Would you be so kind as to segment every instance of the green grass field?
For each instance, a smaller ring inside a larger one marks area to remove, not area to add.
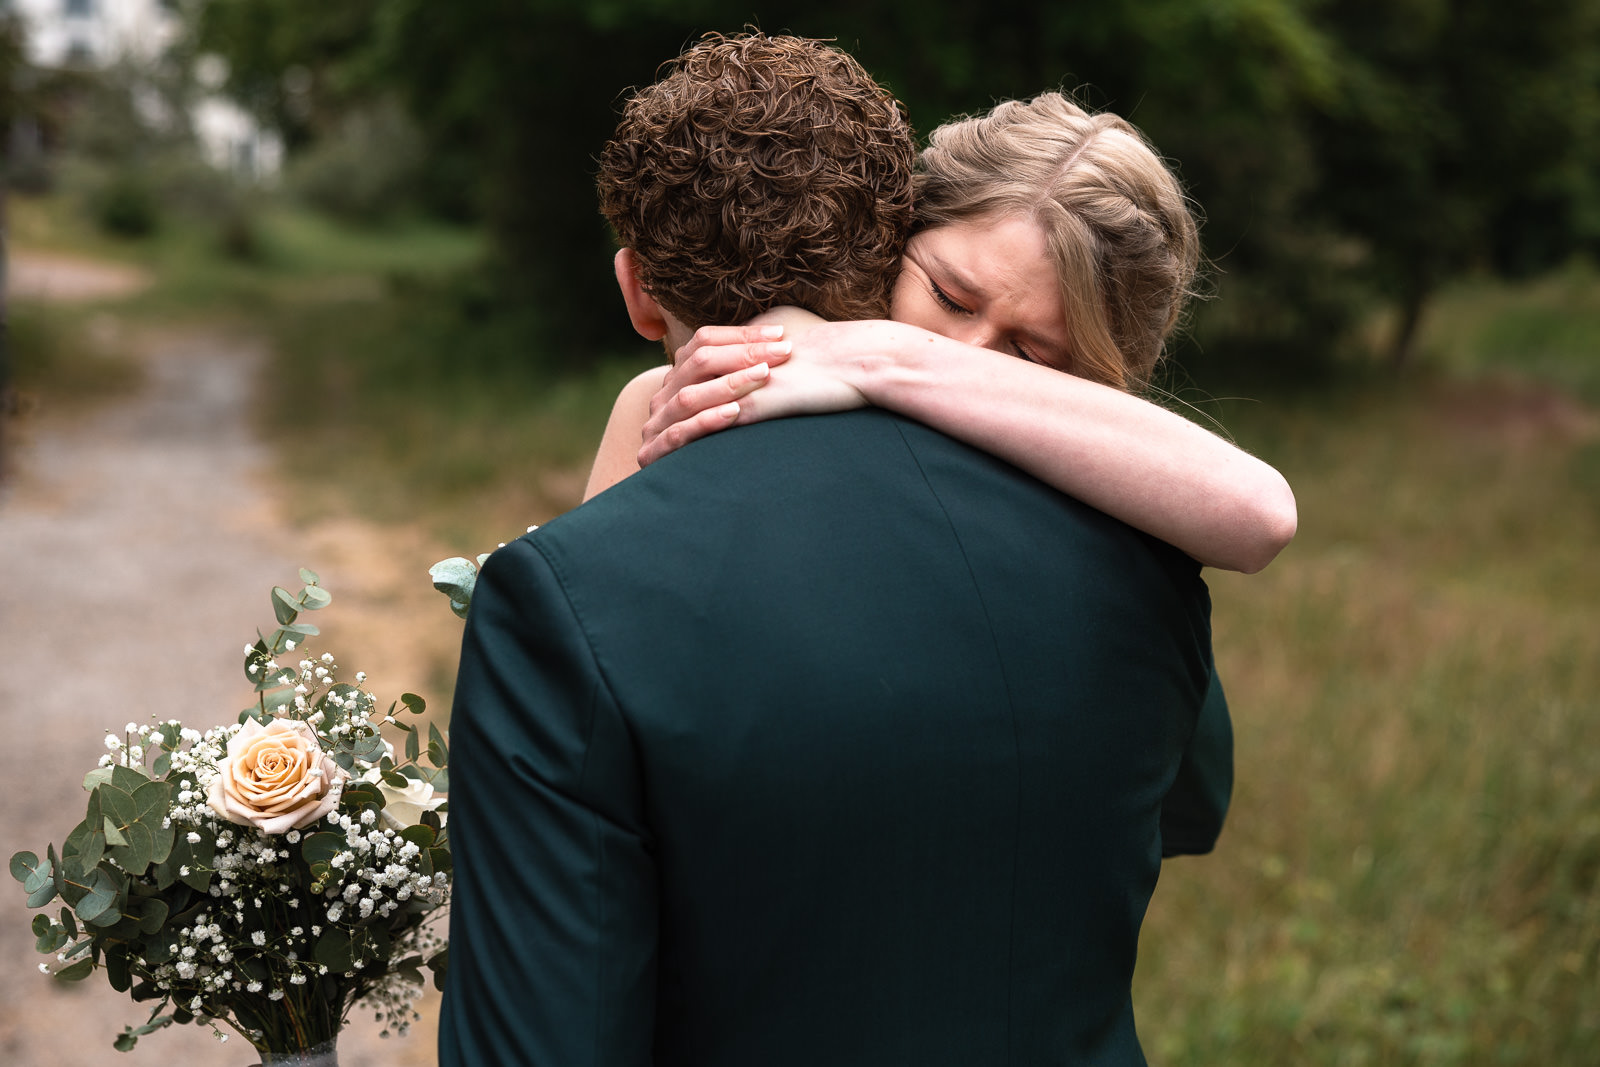
[[[1237,788],[1228,827],[1215,854],[1168,864],[1146,928],[1135,988],[1141,1028],[1154,1064],[1592,1064],[1600,1059],[1600,565],[1600,273],[1577,267],[1522,286],[1470,281],[1443,295],[1428,317],[1418,370],[1400,381],[1364,372],[1321,393],[1210,404],[1235,439],[1283,469],[1300,499],[1300,534],[1281,559],[1257,577],[1211,573],[1217,658],[1236,714]],[[596,356],[591,375],[558,379],[504,351],[505,338],[466,341],[427,288],[396,290],[384,277],[446,271],[476,254],[471,236],[426,228],[360,236],[287,213],[269,221],[262,263],[223,265],[175,239],[147,255],[164,281],[123,313],[158,320],[205,314],[269,335],[278,351],[263,423],[314,507],[355,509],[386,522],[418,522],[470,555],[574,503],[615,388],[654,357],[648,350]],[[38,360],[37,382],[72,381],[73,347],[57,322],[56,356]]]

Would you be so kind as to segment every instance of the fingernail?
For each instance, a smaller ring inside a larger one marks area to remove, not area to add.
[[[768,364],[763,362],[754,366],[749,369],[748,376],[754,380],[761,380],[767,378],[770,372],[770,368]]]
[[[737,417],[740,412],[740,405],[736,402],[729,402],[718,409],[718,414],[725,419],[731,420]]]
[[[781,325],[768,325],[760,328],[762,337],[766,339],[773,340],[783,337],[784,327]]]
[[[772,356],[789,355],[792,349],[792,342],[786,341],[771,343],[767,345],[767,353]]]

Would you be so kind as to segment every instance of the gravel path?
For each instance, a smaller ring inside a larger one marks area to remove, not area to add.
[[[83,814],[82,775],[100,756],[104,732],[157,715],[195,725],[228,721],[248,700],[239,651],[258,627],[271,624],[268,588],[292,583],[301,564],[320,571],[337,599],[327,618],[348,617],[327,643],[351,671],[361,666],[378,679],[423,692],[460,635],[447,610],[426,587],[425,566],[444,555],[415,533],[399,536],[347,522],[309,530],[288,525],[263,446],[250,433],[249,408],[263,352],[234,338],[180,332],[130,344],[145,368],[145,386],[132,397],[70,417],[41,410],[25,426],[8,485],[0,486],[0,719],[7,742],[0,749],[0,857],[60,842]],[[96,976],[73,986],[40,976],[21,888],[7,875],[0,891],[0,1063],[16,1067],[69,1067],[80,1064],[253,1064],[256,1056],[237,1035],[220,1047],[209,1031],[179,1026],[149,1037],[126,1056],[110,1048],[115,1035],[147,1013]],[[343,1066],[433,1063],[434,997],[424,1002],[425,1019],[408,1040],[380,1042],[370,1016],[355,1020],[339,1044]],[[359,664],[349,657],[344,637],[373,646],[377,654]]]

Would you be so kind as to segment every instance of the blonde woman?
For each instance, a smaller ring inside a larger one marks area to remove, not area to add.
[[[702,327],[669,366],[648,370],[623,389],[612,414],[585,494],[593,495],[685,443],[725,427],[779,417],[874,405],[898,412],[995,455],[1108,514],[1172,544],[1206,565],[1250,573],[1265,567],[1293,536],[1297,520],[1293,494],[1277,470],[1141,396],[1193,291],[1199,248],[1196,223],[1178,182],[1136,128],[1111,113],[1089,113],[1058,93],[1047,93],[1027,102],[1007,101],[985,115],[954,121],[936,130],[919,160],[915,223],[891,299],[890,320],[830,323],[797,308],[778,309],[741,326]]]

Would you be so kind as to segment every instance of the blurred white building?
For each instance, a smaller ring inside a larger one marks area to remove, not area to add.
[[[74,65],[100,67],[125,59],[138,63],[156,60],[181,32],[176,0],[0,0],[0,11],[15,11],[25,21],[30,61],[41,68]],[[219,96],[209,95],[196,102],[190,117],[203,151],[213,165],[253,179],[276,174],[282,159],[282,141],[236,104]],[[214,89],[227,74],[218,57],[205,57],[212,69],[202,72],[201,83]]]

